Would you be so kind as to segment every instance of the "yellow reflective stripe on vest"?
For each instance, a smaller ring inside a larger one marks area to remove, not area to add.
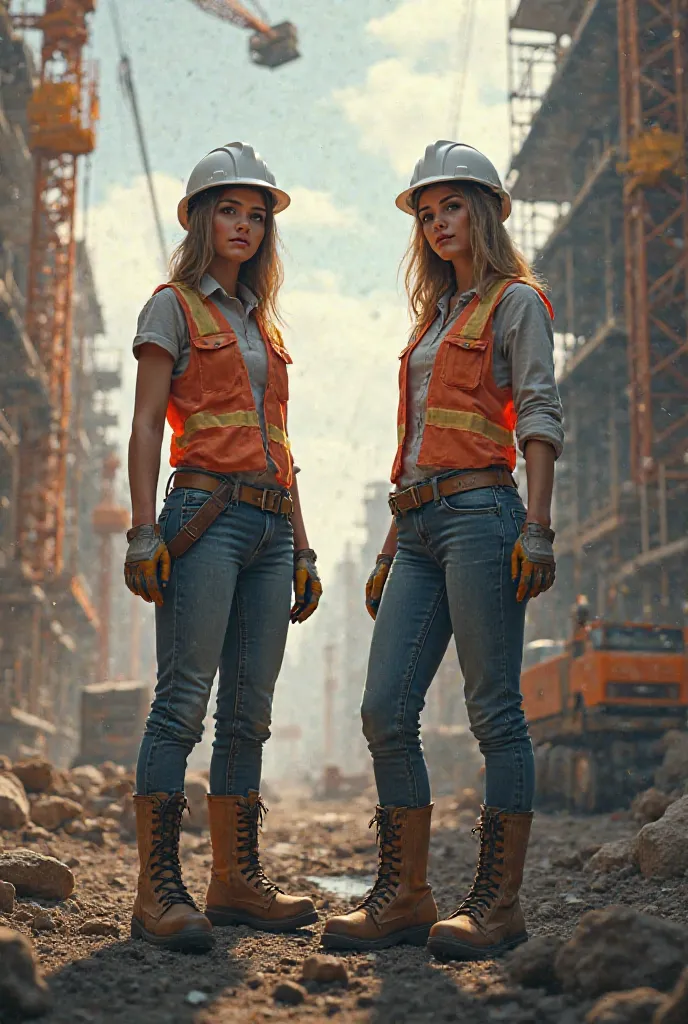
[[[183,296],[188,305],[200,338],[224,332],[216,321],[209,306],[196,291],[184,285],[177,284],[175,286]]]
[[[267,426],[267,430],[268,438],[284,447],[288,450],[290,450],[290,443],[287,434],[281,429],[275,425],[268,423]]]
[[[257,412],[253,410],[241,410],[233,412],[216,414],[205,412],[195,413],[188,417],[184,425],[184,434],[175,439],[177,447],[185,447],[190,441],[192,436],[200,430],[215,428],[226,428],[239,426],[256,427],[260,429],[260,424]]]
[[[501,279],[492,284],[459,332],[459,336],[471,340],[477,340],[482,338],[488,321],[493,311],[497,299],[509,279]]]
[[[481,435],[504,447],[514,447],[514,436],[512,432],[492,422],[478,413],[463,411],[457,411],[439,408],[428,408],[427,413],[427,424],[434,427],[460,430]]]
[[[405,437],[406,429],[405,423],[400,423],[397,427],[397,439],[399,446],[403,442]]]

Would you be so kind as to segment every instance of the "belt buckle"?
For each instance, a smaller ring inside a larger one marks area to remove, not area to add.
[[[413,504],[410,506],[415,509],[421,507],[422,503],[420,495],[418,485],[414,485],[407,489],[404,493],[411,496]]]
[[[279,491],[275,491],[264,489],[262,493],[261,504],[260,506],[262,511],[276,512],[281,494]]]

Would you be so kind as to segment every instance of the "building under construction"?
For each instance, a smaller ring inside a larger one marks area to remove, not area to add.
[[[566,417],[566,448],[558,466],[555,500],[558,576],[553,592],[529,610],[530,637],[558,637],[567,633],[570,609],[577,594],[587,595],[593,613],[610,618],[684,625],[688,598],[688,177],[686,153],[688,104],[688,0],[520,0],[509,20],[510,101],[512,140],[510,184],[516,204],[514,220],[519,241],[549,285],[556,316],[560,388]]]
[[[97,506],[101,501],[103,469],[112,450],[108,435],[117,421],[108,400],[120,383],[118,366],[102,351],[104,327],[84,243],[76,243],[74,232],[78,160],[93,148],[93,94],[80,66],[89,0],[67,5],[48,2],[41,15],[12,18],[7,4],[0,2],[0,574],[0,750],[13,756],[40,750],[62,764],[73,756],[78,744],[80,694],[85,684],[96,681],[101,580],[93,571],[100,563]],[[24,31],[40,31],[38,55],[25,44]]]

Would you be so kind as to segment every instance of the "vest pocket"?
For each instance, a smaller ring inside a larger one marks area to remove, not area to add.
[[[481,382],[488,343],[487,339],[470,340],[448,337],[442,347],[444,351],[441,375],[444,384],[464,390],[474,390]]]
[[[240,355],[236,336],[226,335],[213,335],[206,338],[201,337],[193,339],[192,343],[195,351],[201,390],[204,394],[226,394],[233,391],[240,384]]]

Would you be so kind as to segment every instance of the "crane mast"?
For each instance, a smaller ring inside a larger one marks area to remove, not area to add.
[[[95,75],[84,68],[83,51],[88,39],[87,16],[95,10],[95,0],[47,0],[43,14],[17,14],[13,20],[17,28],[42,31],[39,82],[28,105],[29,144],[33,159],[33,207],[27,292],[26,329],[47,371],[51,413],[50,423],[37,423],[28,409],[23,423],[23,454],[20,465],[18,535],[19,552],[30,575],[38,581],[58,576],[64,568],[65,528],[71,394],[72,338],[72,305],[75,259],[75,218],[78,158],[93,151],[98,107]]]

